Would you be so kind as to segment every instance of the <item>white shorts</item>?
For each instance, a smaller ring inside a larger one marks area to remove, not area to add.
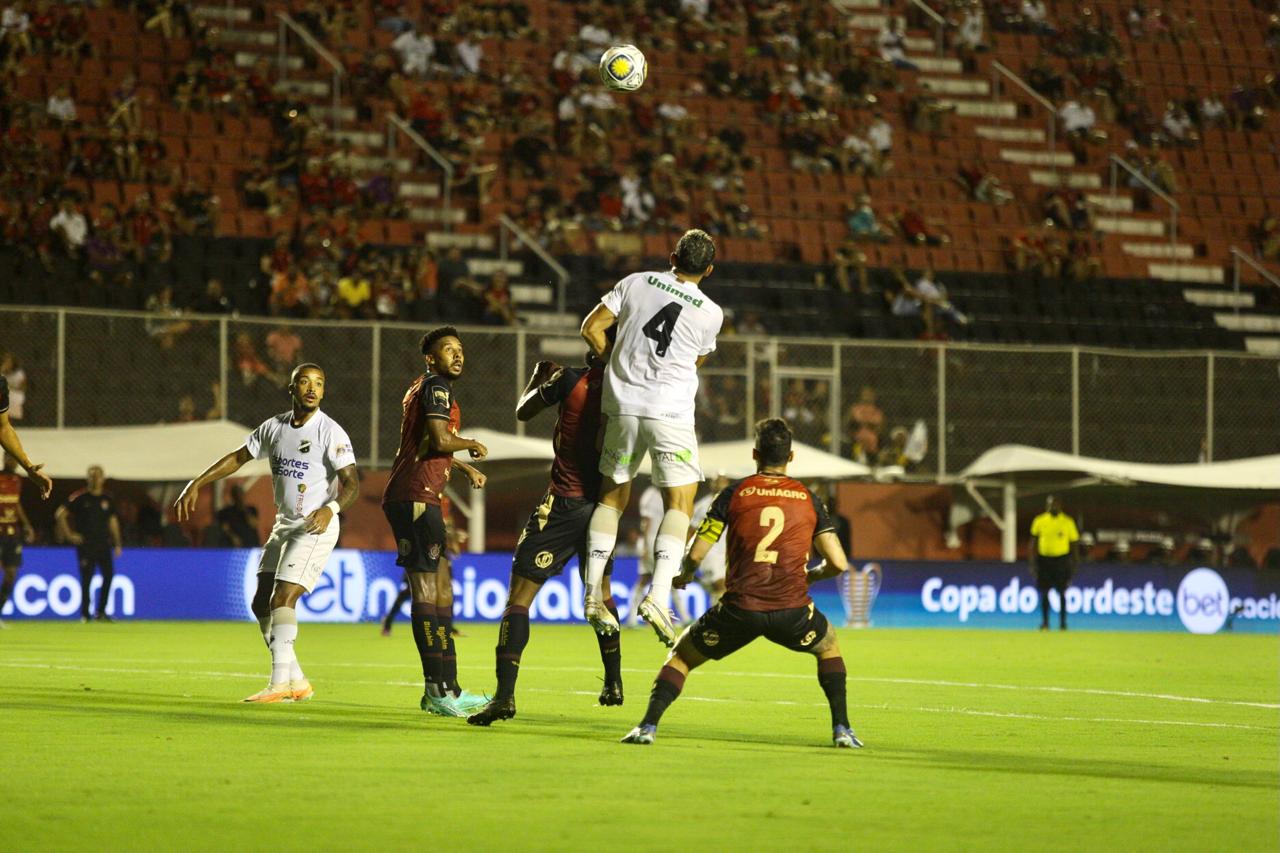
[[[276,581],[284,581],[302,586],[309,594],[320,578],[339,537],[339,519],[335,516],[322,534],[312,534],[305,532],[305,524],[302,520],[276,521],[262,550],[258,574],[273,574]]]
[[[610,415],[607,421],[599,465],[599,472],[619,484],[633,481],[647,452],[651,461],[651,477],[657,487],[677,487],[701,482],[704,478],[699,459],[697,440],[693,424],[670,423],[664,420],[627,415]]]

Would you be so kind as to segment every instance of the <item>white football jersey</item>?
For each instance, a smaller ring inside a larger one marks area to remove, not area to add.
[[[714,351],[723,320],[723,310],[693,283],[682,281],[671,272],[638,272],[622,279],[601,301],[617,318],[617,335],[605,376],[602,405],[605,414],[658,418],[677,423],[694,423],[695,399],[698,387],[697,359]]]
[[[657,487],[650,485],[641,495],[639,505],[639,512],[642,520],[648,521],[648,526],[644,541],[646,555],[653,555],[656,536],[665,514],[665,510],[661,492]]]
[[[316,411],[302,427],[291,426],[291,412],[286,412],[266,420],[250,434],[245,443],[246,449],[256,458],[269,458],[273,476],[274,495],[279,519],[289,521],[303,518],[336,497],[338,492],[337,471],[357,463],[351,442],[345,430],[333,419],[321,411]]]

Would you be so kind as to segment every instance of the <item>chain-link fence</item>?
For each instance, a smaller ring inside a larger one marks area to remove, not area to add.
[[[917,473],[956,473],[992,445],[1020,443],[1096,457],[1168,463],[1280,453],[1280,359],[1236,353],[1150,353],[1061,348],[725,337],[702,372],[697,424],[704,442],[750,437],[753,420],[770,414],[788,417],[801,440],[846,456],[893,459],[909,435]],[[287,407],[285,386],[290,368],[302,361],[318,361],[327,371],[325,408],[349,431],[363,462],[386,466],[397,451],[403,392],[423,368],[419,342],[425,328],[399,324],[341,323],[46,309],[0,309],[0,350],[13,354],[28,382],[21,423],[33,426],[126,425],[225,417],[249,426]],[[548,438],[551,418],[520,424],[514,417],[515,404],[532,368],[539,360],[581,364],[586,348],[575,334],[469,327],[461,332],[468,361],[457,392],[466,425]]]

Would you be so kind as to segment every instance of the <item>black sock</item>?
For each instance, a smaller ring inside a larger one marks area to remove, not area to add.
[[[105,615],[106,611],[106,606],[109,600],[110,593],[114,577],[114,568],[110,565],[106,565],[102,567],[102,584],[98,592],[97,613],[100,616]]]
[[[2,609],[8,602],[13,590],[14,582],[6,578],[0,585],[0,609]]]
[[[495,699],[513,699],[522,653],[528,642],[530,631],[528,607],[509,605],[504,612],[495,653],[497,684]]]
[[[439,683],[440,661],[440,654],[435,645],[436,629],[435,604],[414,602],[411,609],[413,635],[420,657],[424,682],[429,685]]]
[[[663,714],[681,693],[686,675],[672,667],[664,665],[654,682],[648,706],[641,724],[657,726]]]
[[[818,680],[827,698],[830,708],[833,728],[837,726],[850,727],[847,712],[846,683],[847,676],[845,663],[841,657],[818,659]]]
[[[620,633],[615,632],[613,635],[596,634],[604,670],[604,676],[606,683],[617,683],[621,681]],[[605,599],[604,604],[615,620],[619,619],[618,611],[615,600],[611,596]]]
[[[81,587],[82,591],[81,614],[82,618],[89,618],[91,611],[91,607],[90,586],[93,575],[93,571],[92,564],[85,562],[81,562],[80,567]]]
[[[1065,587],[1058,590],[1060,602],[1060,628],[1066,628],[1067,622],[1066,593],[1066,589]]]
[[[383,623],[384,627],[390,627],[398,614],[404,603],[410,599],[412,594],[410,589],[407,586],[400,589],[396,598],[384,618]]]
[[[444,686],[445,690],[456,696],[460,694],[461,690],[457,678],[457,664],[456,647],[452,629],[453,611],[452,604],[443,606],[437,605],[436,611],[437,629],[441,654],[441,681]]]
[[[1050,605],[1047,589],[1040,589],[1042,620],[1042,627],[1048,627],[1050,615]]]

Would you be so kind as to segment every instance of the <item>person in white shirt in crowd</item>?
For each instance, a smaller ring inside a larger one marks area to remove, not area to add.
[[[484,51],[481,44],[472,41],[467,37],[463,37],[454,47],[455,56],[457,61],[457,70],[461,75],[479,76]]]
[[[427,33],[419,34],[411,29],[402,33],[390,44],[400,57],[402,73],[411,76],[423,76],[429,72],[432,59],[437,49],[434,41]]]
[[[906,54],[905,35],[901,18],[893,16],[886,23],[877,36],[877,42],[881,59],[902,70],[919,71],[919,66],[909,60]]]
[[[88,221],[72,199],[64,199],[60,202],[58,211],[50,220],[49,224],[50,230],[59,235],[62,239],[68,251],[74,254],[82,249],[87,238],[88,230]]]
[[[46,106],[46,114],[51,118],[65,125],[73,124],[77,119],[77,108],[66,85],[60,85],[48,98]]]

